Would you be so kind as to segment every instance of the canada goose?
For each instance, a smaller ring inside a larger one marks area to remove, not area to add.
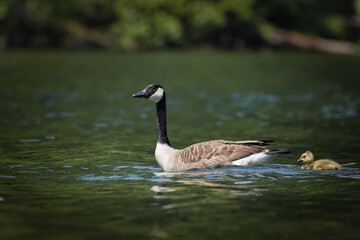
[[[300,168],[308,170],[327,170],[334,169],[341,170],[342,168],[342,166],[336,162],[332,160],[326,159],[322,159],[314,161],[314,155],[309,151],[304,152],[301,156],[297,161],[298,162],[302,162],[305,164]]]
[[[167,134],[166,109],[166,97],[164,88],[157,84],[151,84],[142,91],[132,96],[135,98],[145,98],[156,103],[157,123],[157,143],[155,152],[155,156],[158,163],[163,170],[169,172],[184,171],[192,169],[200,169],[211,168],[234,165],[242,166],[259,165],[265,164],[272,160],[276,155],[290,153],[289,149],[267,150],[265,146],[272,143],[272,141],[249,140],[245,141],[236,141],[216,140],[197,143],[181,150],[173,148],[170,143]]]

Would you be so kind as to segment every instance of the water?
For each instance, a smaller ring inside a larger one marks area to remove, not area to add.
[[[352,57],[310,54],[280,53],[172,53],[140,54],[4,52],[0,56],[0,225],[2,239],[225,239],[262,239],[266,238],[287,239],[356,239],[360,237],[359,223],[360,197],[359,116],[360,96],[359,91],[360,59]],[[199,141],[215,139],[241,140],[250,139],[275,139],[280,147],[292,148],[292,153],[277,159],[270,165],[255,167],[233,167],[175,173],[163,173],[154,160],[155,136],[155,111],[153,103],[140,99],[132,99],[131,95],[141,90],[150,83],[161,83],[167,91],[169,139],[175,147],[182,148]],[[333,158],[342,164],[354,162],[340,171],[303,171],[296,161],[305,150],[311,150],[317,158]]]

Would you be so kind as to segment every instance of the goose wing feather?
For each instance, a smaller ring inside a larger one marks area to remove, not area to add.
[[[189,146],[181,151],[177,158],[177,162],[180,164],[194,165],[193,167],[199,168],[208,167],[224,166],[231,165],[233,161],[243,158],[252,154],[257,153],[264,151],[263,142],[255,140],[253,141],[234,141],[216,140],[211,141],[203,142]]]
[[[234,141],[220,140],[216,140],[214,141],[226,144],[231,144],[231,145],[235,144],[248,145],[252,145],[265,146],[270,144],[274,144],[274,141],[270,140],[252,140],[238,141]]]

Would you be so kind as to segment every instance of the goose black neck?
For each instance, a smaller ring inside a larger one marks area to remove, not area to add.
[[[167,130],[166,111],[166,101],[165,92],[161,100],[157,103],[156,102],[157,120],[157,142],[159,143],[166,144],[170,146],[171,146],[167,134]]]

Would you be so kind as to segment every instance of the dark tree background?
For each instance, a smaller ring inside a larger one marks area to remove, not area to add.
[[[275,45],[280,46],[295,45],[299,42],[296,38],[304,38],[307,42],[305,46],[313,44],[314,39],[330,39],[358,45],[360,36],[360,0],[205,0],[53,0],[49,1],[39,0],[0,0],[0,48],[32,47],[39,48],[45,47],[60,48],[109,48],[127,50],[206,47],[229,48],[258,48]]]

